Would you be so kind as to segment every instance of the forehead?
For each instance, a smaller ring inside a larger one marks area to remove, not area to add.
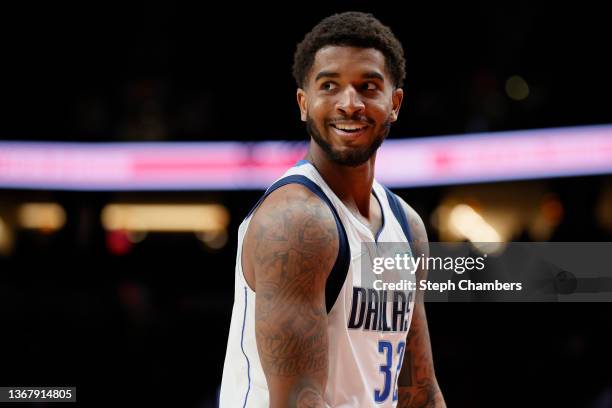
[[[309,77],[313,80],[321,71],[337,73],[341,76],[360,76],[364,73],[371,72],[377,72],[384,76],[388,82],[389,79],[385,69],[385,57],[379,50],[372,48],[362,48],[346,46],[327,46],[318,50],[315,56],[313,65]]]

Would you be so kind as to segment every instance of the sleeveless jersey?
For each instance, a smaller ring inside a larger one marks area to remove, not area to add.
[[[411,236],[405,212],[396,196],[375,180],[372,188],[382,210],[382,227],[376,235],[351,212],[335,194],[310,162],[302,159],[269,188],[239,227],[235,277],[235,295],[219,399],[221,408],[252,407],[269,407],[269,397],[266,379],[259,359],[255,334],[255,293],[246,282],[241,265],[242,246],[253,212],[270,193],[283,185],[297,183],[305,186],[329,206],[336,220],[339,238],[339,254],[326,284],[326,303],[328,315],[328,375],[324,399],[328,407],[395,407],[397,403],[397,378],[402,364],[406,337],[411,321],[415,295],[414,290],[375,290],[371,283],[365,282],[360,271],[365,251],[362,243],[369,242],[375,248],[384,242],[402,243],[404,253],[412,254],[410,247]]]

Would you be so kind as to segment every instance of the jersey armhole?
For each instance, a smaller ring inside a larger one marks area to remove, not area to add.
[[[338,255],[326,282],[325,292],[326,310],[329,315],[336,301],[341,290],[347,275],[350,262],[350,249],[346,232],[335,208],[327,196],[317,184],[307,177],[302,175],[290,175],[279,180],[272,184],[249,212],[247,218],[251,216],[268,195],[279,188],[288,184],[300,184],[307,188],[321,199],[330,209],[335,220],[339,239],[339,246]]]
[[[383,186],[385,190],[390,207],[395,217],[399,223],[401,227],[408,242],[412,250],[412,236],[405,209],[403,207],[397,195],[390,191],[387,187]]]

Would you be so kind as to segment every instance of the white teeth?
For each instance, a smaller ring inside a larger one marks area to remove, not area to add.
[[[340,124],[339,124],[332,125],[340,130],[349,131],[353,131],[360,130],[365,128],[365,126],[355,126]]]

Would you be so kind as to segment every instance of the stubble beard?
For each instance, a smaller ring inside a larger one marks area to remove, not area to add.
[[[307,132],[317,144],[325,153],[328,159],[335,163],[343,166],[356,167],[366,162],[372,157],[388,135],[390,131],[391,122],[388,120],[384,123],[381,130],[377,136],[369,146],[358,148],[358,147],[342,150],[335,149],[328,141],[324,139],[318,131],[313,120],[308,115],[306,123]]]

